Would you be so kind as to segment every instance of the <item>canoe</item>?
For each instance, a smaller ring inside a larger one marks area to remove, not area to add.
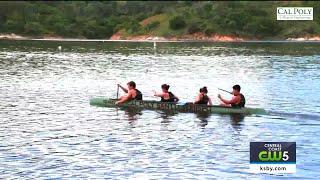
[[[127,102],[118,104],[117,106],[114,104],[117,100],[118,99],[100,98],[94,98],[90,99],[90,105],[95,106],[102,107],[129,107],[143,109],[148,109],[168,111],[187,112],[191,112],[193,113],[204,112],[222,114],[265,114],[267,113],[264,109],[260,108],[247,108],[249,107],[241,108],[228,107],[214,106],[197,104],[189,103],[182,103],[164,102],[145,100],[134,100]]]

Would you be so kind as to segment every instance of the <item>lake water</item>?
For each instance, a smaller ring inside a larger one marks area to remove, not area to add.
[[[269,43],[158,43],[155,50],[152,43],[114,42],[65,42],[43,41],[16,41],[0,40],[0,179],[44,179],[51,178],[74,179],[254,179],[277,179],[281,178],[316,179],[320,177],[320,144],[318,139],[320,132],[320,49],[319,43]],[[234,84],[240,84],[247,101],[247,106],[265,108],[271,114],[261,116],[253,115],[238,119],[228,115],[218,115],[202,116],[191,113],[166,113],[159,111],[144,110],[135,112],[112,108],[102,108],[90,106],[89,99],[95,97],[116,97],[116,82],[124,84],[133,79],[146,99],[157,100],[152,94],[152,90],[161,91],[160,84],[167,83],[171,85],[170,90],[184,102],[193,101],[201,86],[207,86],[214,104],[219,104],[218,93],[227,98],[232,97],[217,88],[231,90]],[[250,141],[291,141],[297,143],[297,173],[282,175],[254,174],[249,173],[249,145]],[[57,46],[62,46],[61,52]]]

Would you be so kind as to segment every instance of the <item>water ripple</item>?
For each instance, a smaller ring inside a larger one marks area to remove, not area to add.
[[[293,175],[284,175],[280,178],[309,179],[320,176],[318,170],[320,159],[314,153],[319,151],[319,144],[316,137],[319,133],[320,101],[319,47],[315,44],[225,43],[160,43],[155,51],[149,43],[88,42],[84,43],[72,42],[0,41],[0,115],[0,179],[61,179],[109,179],[113,178],[126,179],[258,179],[278,178],[281,176],[249,173],[249,141],[296,141],[298,146],[297,151],[297,173]],[[231,97],[216,88],[230,89],[236,83],[241,85],[249,106],[266,108],[274,114],[263,116],[236,117],[227,115],[210,115],[174,113],[144,110],[140,111],[112,108],[100,108],[89,106],[89,98],[98,96],[116,97],[116,82],[124,84],[130,80],[136,81],[145,99],[154,99],[151,90],[159,90],[162,83],[171,84],[171,89],[182,101],[193,101],[200,87],[206,85],[215,104],[221,103],[216,96],[219,92],[225,97]],[[56,49],[59,45],[63,47],[61,52]]]

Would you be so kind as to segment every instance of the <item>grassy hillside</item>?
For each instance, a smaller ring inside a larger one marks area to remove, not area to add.
[[[320,35],[320,22],[319,15],[320,3],[312,2],[301,2],[303,1],[288,2],[284,1],[280,2],[249,2],[245,1],[235,2],[214,2],[202,1],[200,2],[189,2],[189,5],[185,4],[173,11],[168,11],[164,13],[146,18],[138,24],[141,26],[135,31],[131,31],[123,30],[125,35],[138,35],[145,34],[157,36],[171,37],[200,32],[206,33],[208,35],[216,34],[233,36],[237,36],[249,38],[266,39],[279,39],[294,38],[298,37]],[[297,7],[304,7],[302,6],[314,7],[314,21],[276,21],[276,7],[286,7],[284,6]]]
[[[48,35],[65,37],[108,38],[118,31],[125,35],[147,35],[168,37],[172,37],[200,32],[210,35],[215,34],[236,36],[248,38],[265,39],[285,39],[291,37],[312,36],[320,34],[320,3],[313,1],[270,1],[268,2],[262,1],[157,1],[46,1],[0,1],[0,33],[14,33],[22,35],[37,36]],[[276,7],[314,7],[314,21],[276,21]]]

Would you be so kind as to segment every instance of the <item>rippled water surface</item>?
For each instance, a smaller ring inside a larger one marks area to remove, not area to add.
[[[7,41],[1,40],[0,46],[0,179],[9,179],[59,178],[68,179],[256,179],[272,179],[285,178],[316,179],[320,177],[319,135],[320,127],[320,44],[316,43],[158,43],[155,50],[152,43],[114,42],[56,42],[34,41]],[[200,87],[206,85],[215,104],[220,103],[216,94],[221,93],[224,97],[229,98],[228,94],[218,91],[218,87],[230,90],[233,84],[240,84],[247,99],[247,106],[265,108],[271,114],[261,116],[253,115],[242,118],[225,115],[214,115],[206,116],[190,113],[168,113],[146,110],[135,112],[121,109],[92,107],[88,104],[91,97],[116,97],[116,82],[124,84],[131,80],[135,80],[145,99],[156,100],[152,95],[152,90],[160,91],[161,84],[166,83],[171,85],[170,89],[183,101],[193,101]],[[297,141],[297,173],[290,175],[249,174],[249,141]],[[62,51],[58,50],[57,46],[62,46]]]

